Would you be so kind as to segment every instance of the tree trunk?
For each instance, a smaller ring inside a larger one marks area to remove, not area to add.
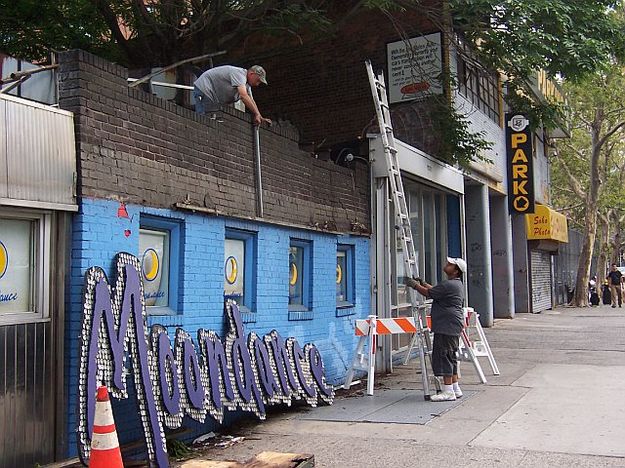
[[[618,267],[621,266],[621,247],[622,243],[621,228],[617,220],[616,219],[615,231],[611,248],[611,259],[612,263],[616,263]]]
[[[594,209],[587,214],[584,235],[584,241],[578,264],[576,285],[574,294],[573,303],[576,307],[583,307],[588,306],[588,287],[591,263],[593,254],[597,227],[597,217],[596,210]]]
[[[609,239],[609,221],[602,217],[600,222],[601,230],[601,234],[598,241],[598,250],[599,254],[596,271],[597,279],[597,291],[601,299],[603,291],[601,287],[607,274],[607,270]]]
[[[600,175],[600,170],[599,163],[601,152],[605,139],[601,139],[601,131],[604,119],[604,112],[602,107],[598,107],[595,111],[594,118],[590,129],[591,137],[590,184],[586,199],[586,218],[584,234],[584,241],[578,265],[575,291],[573,301],[573,305],[580,307],[588,306],[588,287],[591,263],[595,244],[597,228],[597,213],[599,194],[599,190],[602,183]]]

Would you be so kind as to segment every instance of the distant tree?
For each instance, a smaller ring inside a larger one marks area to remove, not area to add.
[[[577,83],[566,86],[572,112],[572,139],[556,142],[556,152],[553,158],[553,175],[554,203],[583,229],[584,241],[578,265],[573,303],[577,306],[588,305],[587,287],[594,249],[597,244],[600,261],[597,270],[599,277],[604,276],[607,261],[617,259],[620,255],[625,208],[625,146],[625,100],[623,96],[625,85],[625,72],[621,66],[613,65],[610,69],[597,73]],[[598,226],[600,235],[597,243]]]

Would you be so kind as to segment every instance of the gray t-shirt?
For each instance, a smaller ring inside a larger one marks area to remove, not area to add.
[[[464,325],[463,307],[464,293],[464,286],[461,280],[457,279],[444,281],[429,290],[429,296],[433,300],[431,312],[432,320],[432,332],[446,335],[457,336],[461,335]]]
[[[210,69],[203,73],[193,84],[206,96],[203,104],[207,107],[219,108],[221,106],[234,103],[241,98],[237,89],[238,86],[245,85],[250,96],[252,95],[251,88],[247,82],[247,70],[229,65],[225,65]]]

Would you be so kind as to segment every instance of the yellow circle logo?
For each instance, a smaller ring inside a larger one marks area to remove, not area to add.
[[[142,263],[143,277],[148,281],[154,281],[157,277],[159,272],[160,266],[160,262],[159,257],[157,253],[154,249],[150,248],[145,251],[143,256]]]
[[[337,264],[336,271],[336,283],[339,284],[341,283],[343,274],[341,265],[339,264]]]
[[[7,270],[8,266],[8,252],[4,244],[0,241],[0,279],[4,276]]]
[[[290,285],[293,286],[297,283],[298,277],[298,271],[297,266],[294,262],[290,262]]]
[[[236,258],[231,256],[226,259],[225,266],[225,278],[227,282],[231,285],[235,283],[238,277],[238,264]]]

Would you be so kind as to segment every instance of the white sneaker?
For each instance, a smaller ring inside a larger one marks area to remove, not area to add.
[[[438,394],[430,396],[430,400],[433,402],[451,401],[455,401],[456,399],[456,394],[452,391],[448,392],[442,392]]]
[[[461,389],[459,387],[458,389],[454,389],[454,393],[457,399],[462,397],[463,395],[463,393]]]

